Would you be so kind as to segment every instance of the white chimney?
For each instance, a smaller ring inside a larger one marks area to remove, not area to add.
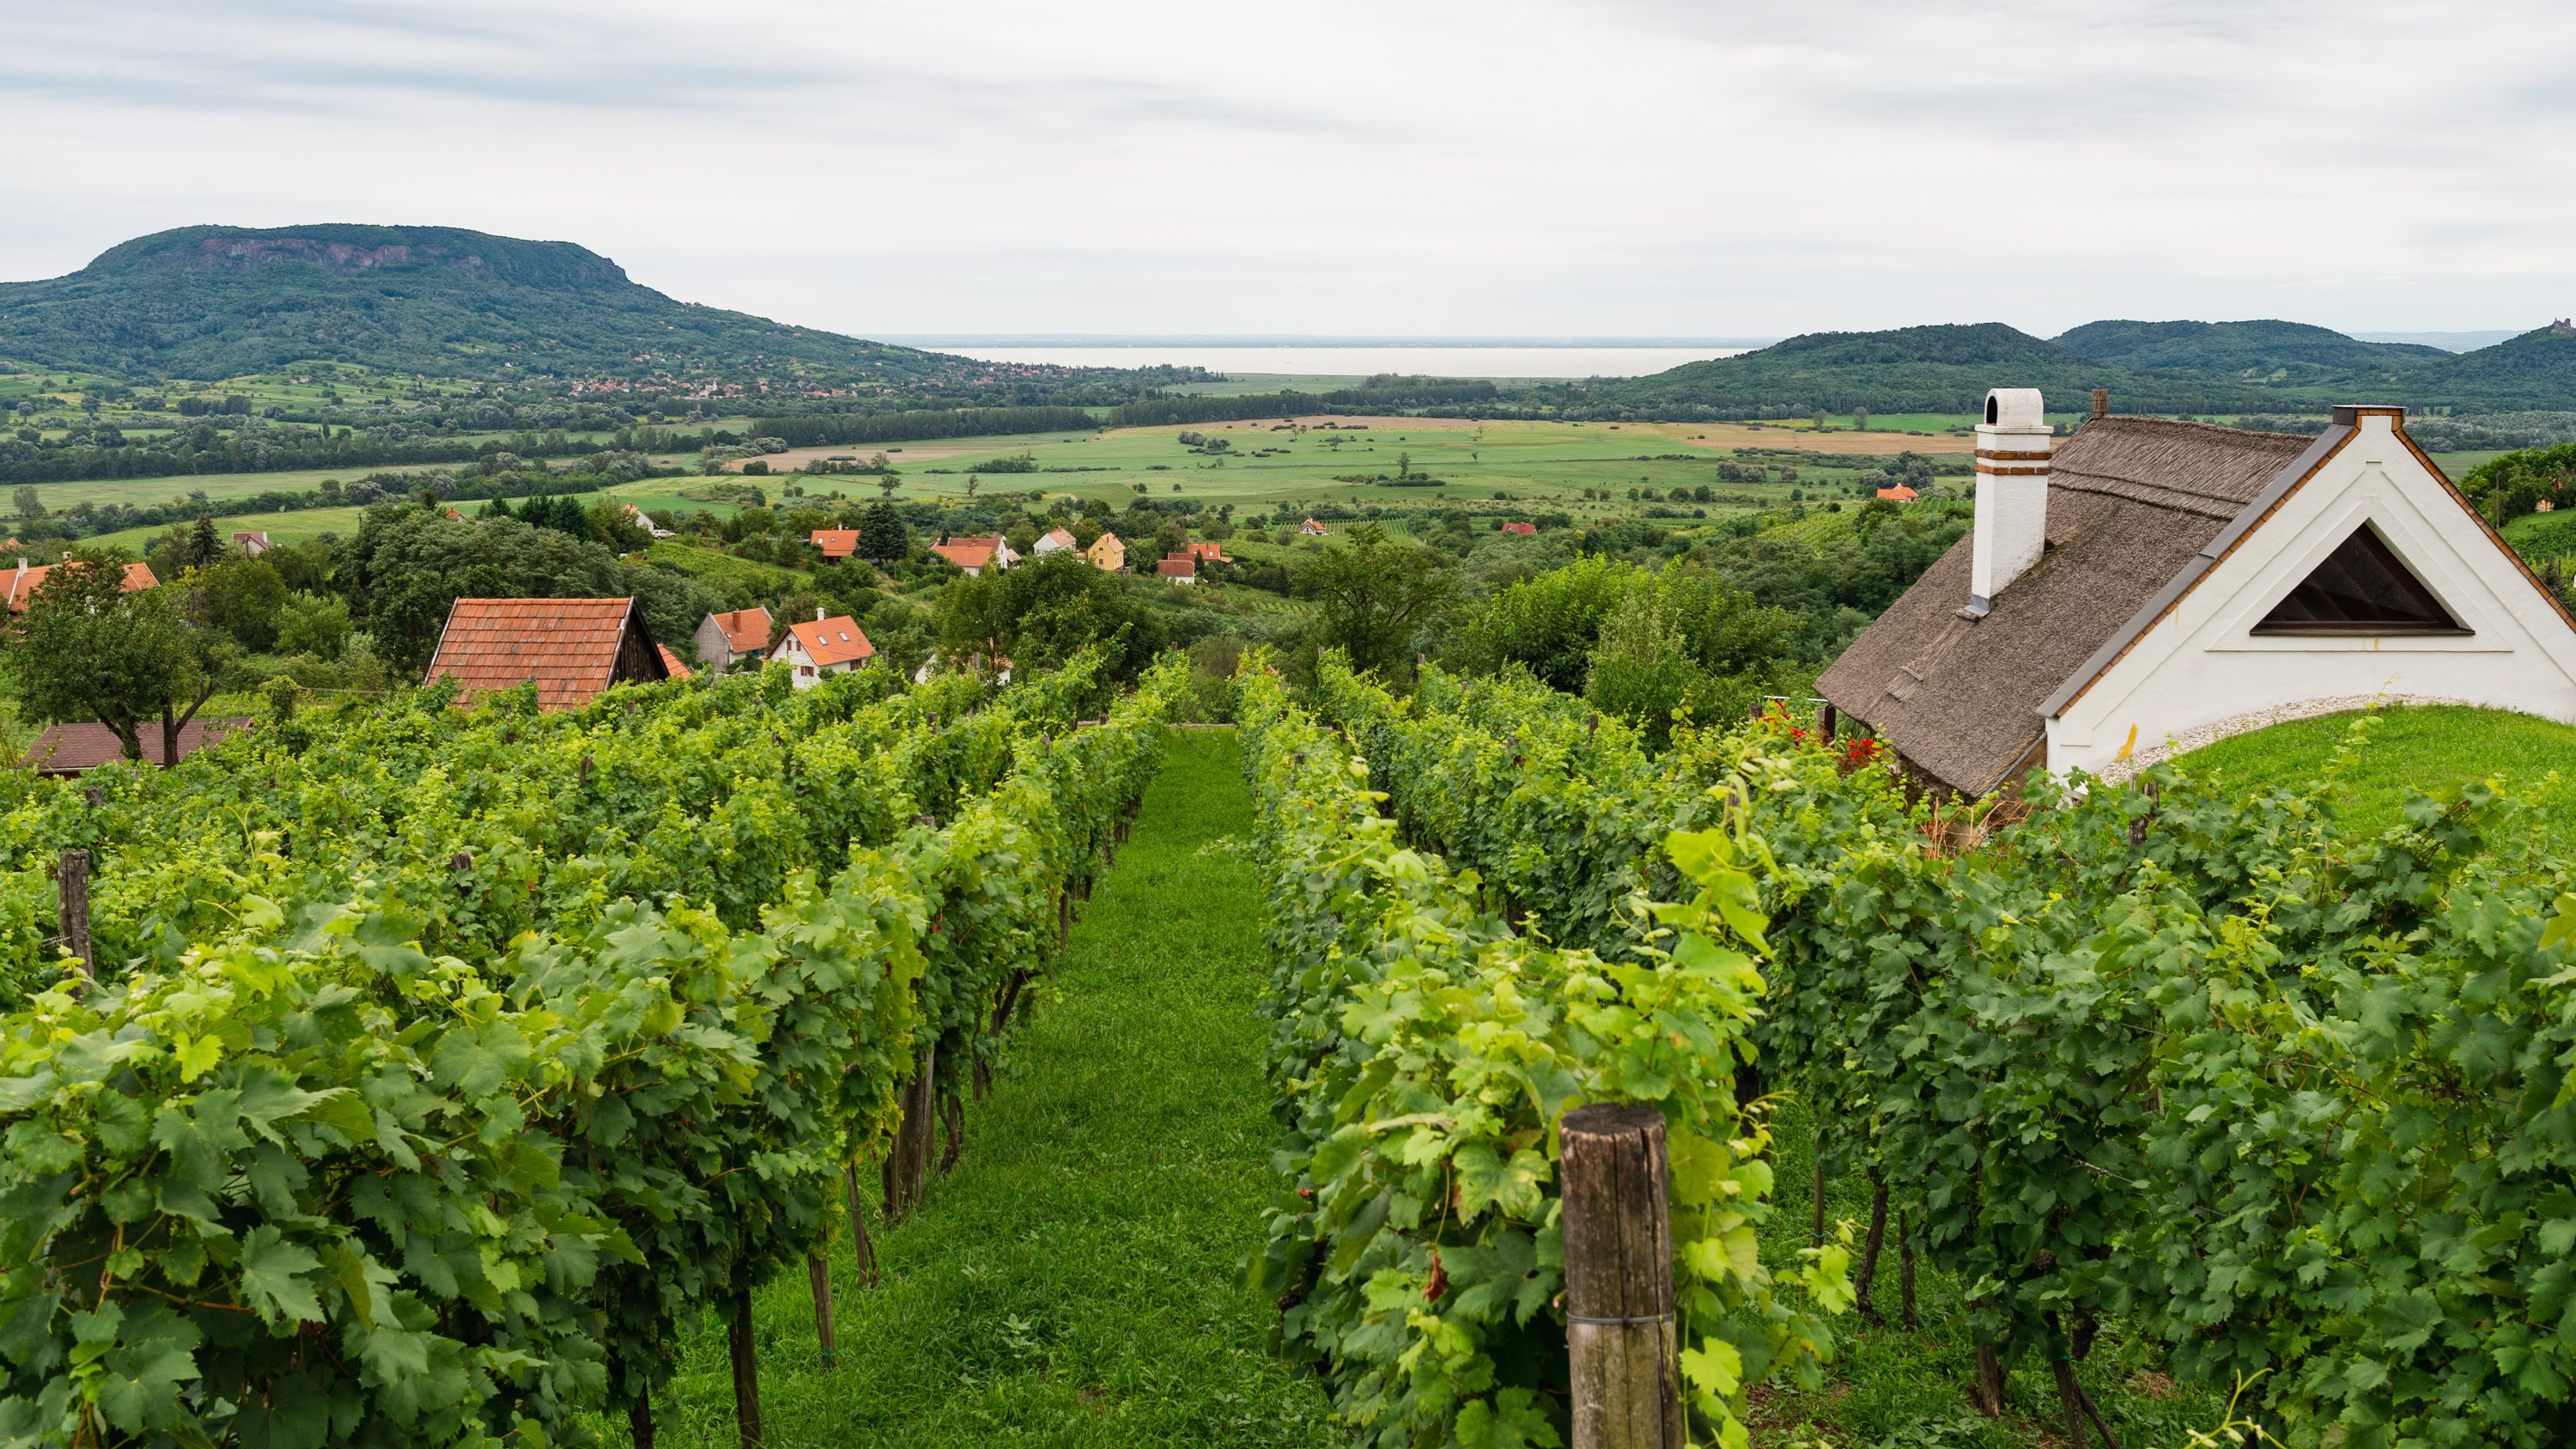
[[[827,617],[826,608],[818,606],[816,610],[816,620],[818,623],[824,621]]]
[[[1997,595],[2040,559],[2045,541],[2047,487],[2053,439],[2040,390],[2030,388],[1990,389],[1976,434],[1974,522],[1970,616],[1983,617]]]

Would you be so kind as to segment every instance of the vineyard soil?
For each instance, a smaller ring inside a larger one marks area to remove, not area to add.
[[[800,1274],[773,1283],[756,1305],[767,1437],[771,1449],[811,1446],[1318,1446],[1336,1443],[1319,1390],[1266,1352],[1270,1310],[1245,1294],[1241,1264],[1259,1241],[1273,1179],[1266,1158],[1274,1133],[1258,1056],[1264,1028],[1253,1012],[1264,978],[1259,907],[1248,866],[1202,847],[1248,829],[1248,806],[1231,731],[1178,731],[1132,836],[1089,904],[989,1100],[969,1109],[963,1162],[931,1183],[926,1208],[877,1242],[886,1281],[860,1288],[846,1242],[833,1255],[840,1365],[820,1370],[808,1288]],[[712,1328],[699,1336],[658,1414],[664,1448],[735,1443],[725,1336]]]

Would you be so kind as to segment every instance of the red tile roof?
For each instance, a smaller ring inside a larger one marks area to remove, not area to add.
[[[455,602],[424,682],[455,678],[468,698],[534,680],[541,708],[570,708],[589,702],[616,681],[620,652],[630,629],[641,630],[632,598],[584,599],[459,599]]]
[[[669,677],[675,679],[689,679],[692,675],[692,671],[684,665],[668,646],[657,643],[656,648]]]
[[[1523,521],[1509,521],[1501,524],[1501,532],[1526,536],[1534,535],[1538,532],[1535,524]]]
[[[1157,571],[1160,576],[1168,578],[1196,578],[1197,558],[1189,556],[1166,557],[1157,563]]]
[[[1192,542],[1187,545],[1187,551],[1193,559],[1223,562],[1234,562],[1225,554],[1222,543],[1208,542]]]
[[[53,725],[40,735],[21,763],[45,775],[76,774],[122,758],[122,744],[106,726],[92,722]],[[198,719],[182,727],[179,736],[179,751],[182,759],[234,732],[250,727],[254,722],[245,718]],[[163,765],[163,732],[157,721],[145,724],[140,739],[146,761]]]
[[[853,556],[859,547],[860,531],[855,529],[821,529],[812,531],[811,540],[822,552],[827,559],[839,559]]]
[[[1325,526],[1310,518],[1300,525],[1300,532],[1306,534],[1324,534],[1328,532]]]
[[[1884,487],[1876,490],[1876,498],[1901,502],[1915,501],[1919,496],[1916,490],[1904,485],[1900,485],[1890,488]]]
[[[12,613],[25,612],[32,595],[42,584],[54,565],[19,566],[9,574],[6,586],[6,605]],[[125,564],[122,592],[133,593],[158,587],[159,581],[147,564],[136,562]]]
[[[765,608],[755,607],[710,615],[736,654],[757,653],[768,648],[773,625],[772,617]]]
[[[854,620],[845,615],[816,621],[795,623],[790,626],[790,633],[803,652],[819,667],[862,661],[873,656],[875,648]]]
[[[992,561],[996,540],[987,537],[947,541],[933,545],[931,551],[961,568],[983,568]]]

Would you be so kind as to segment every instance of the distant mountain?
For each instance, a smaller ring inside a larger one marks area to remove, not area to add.
[[[2038,386],[2061,412],[2084,407],[2091,387],[2108,388],[2115,411],[2161,414],[2321,413],[2334,403],[2371,402],[2472,412],[2576,410],[2576,326],[2565,321],[2459,355],[2426,345],[2366,341],[2310,325],[2268,320],[2229,323],[2100,321],[2046,341],[1998,323],[1802,335],[1738,357],[1693,363],[1655,375],[1597,385],[1586,396],[1595,403],[1673,415],[1729,417],[1799,416],[1819,408],[1834,413],[1972,412],[1990,386]]]
[[[1659,409],[1704,410],[1724,416],[1798,416],[1818,408],[1837,413],[1972,412],[1992,386],[2039,386],[2061,410],[2083,406],[2092,387],[2107,387],[2122,411],[2211,412],[2266,405],[2259,393],[2230,381],[2146,375],[2083,355],[2000,323],[1911,327],[1878,332],[1805,334],[1735,357],[1692,363],[1654,375],[1597,386],[1590,396],[1615,405]]]
[[[200,226],[162,232],[117,245],[68,277],[0,285],[0,357],[121,375],[219,379],[314,359],[434,376],[525,380],[537,374],[583,379],[772,379],[910,392],[1040,376],[1079,376],[1067,369],[1007,367],[879,343],[678,301],[632,281],[614,261],[573,243],[523,240],[452,228],[329,224],[270,229]]]
[[[2388,375],[2450,356],[2441,349],[2419,345],[2365,342],[2322,327],[2276,320],[2214,323],[2193,321],[2097,321],[2072,329],[2053,340],[2057,345],[2086,358],[2138,371],[2176,372],[2255,384],[2307,384]]]
[[[2399,399],[2415,406],[2436,405],[2471,411],[2576,410],[2576,325],[2560,320],[2495,345],[2463,354],[2449,355],[2398,376]]]

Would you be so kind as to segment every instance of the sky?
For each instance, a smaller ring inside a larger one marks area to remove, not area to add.
[[[2290,318],[2356,331],[2522,329],[2574,312],[2576,7],[2557,3],[1914,3],[1856,0],[1830,7],[1712,0],[1307,0],[1295,6],[1128,0],[814,4],[693,0],[0,2],[0,281],[62,275],[127,237],[187,224],[423,223],[585,244],[675,297],[848,332],[1750,336],[1996,319],[2045,335],[2097,317]]]

